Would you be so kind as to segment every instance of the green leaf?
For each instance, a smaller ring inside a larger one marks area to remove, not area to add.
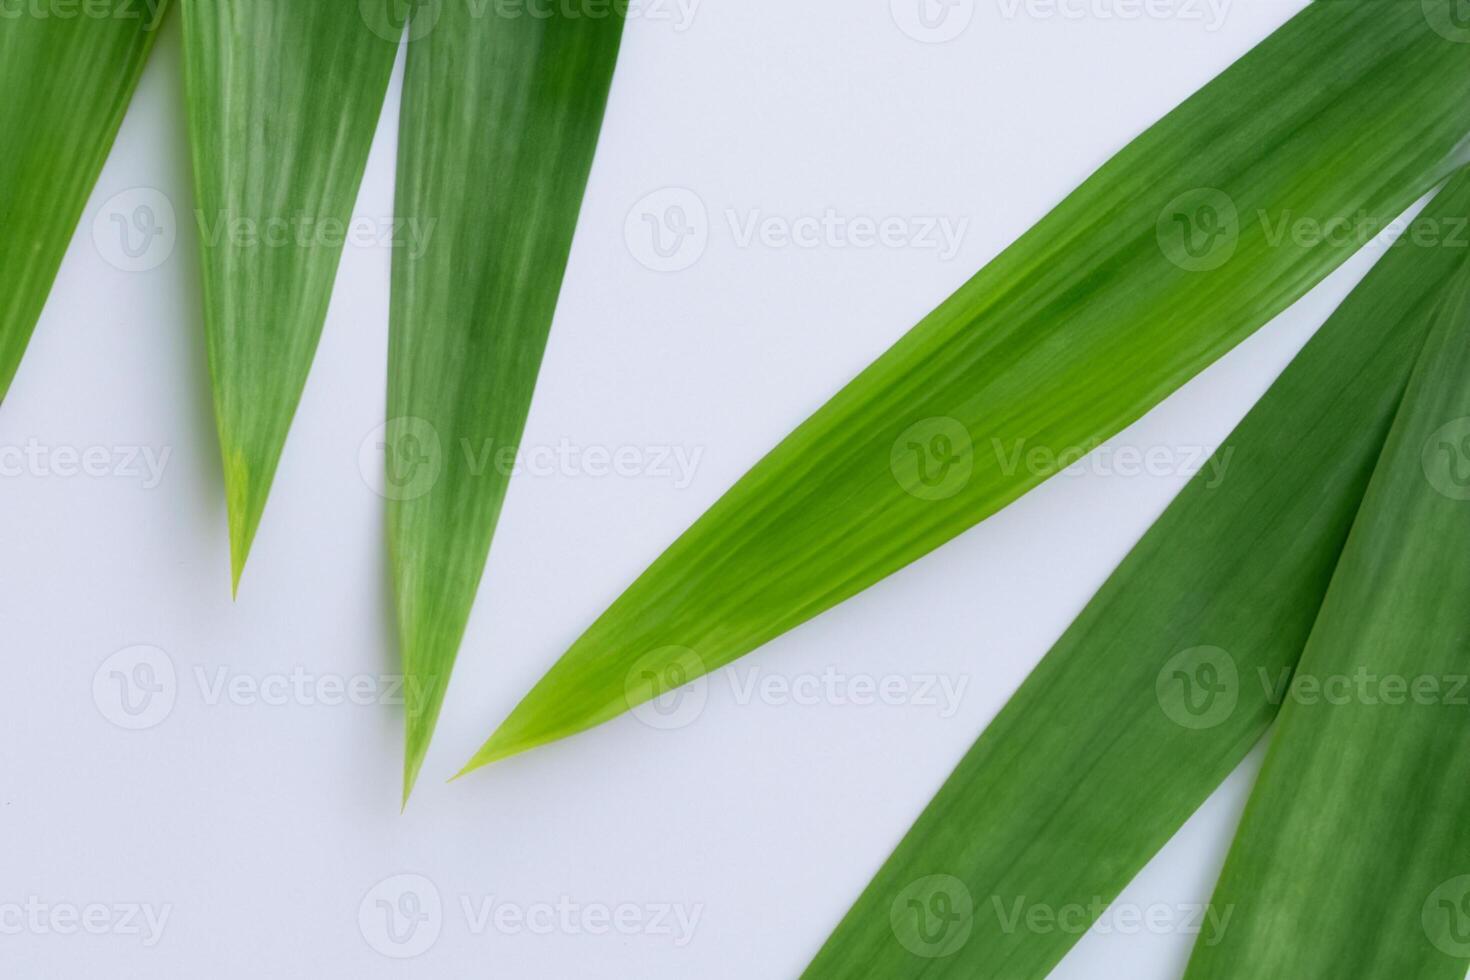
[[[1307,346],[1114,573],[971,749],[826,943],[806,973],[811,978],[886,976],[1043,978],[1101,911],[1237,765],[1278,712],[1282,690],[1304,648],[1438,305],[1458,284],[1466,249],[1440,245],[1444,231],[1470,216],[1469,172],[1441,193]],[[1213,904],[1201,937],[1215,940],[1245,905]],[[1298,977],[1292,970],[1243,970],[1232,977]],[[1030,921],[1062,923],[1058,928],[1031,928]]]
[[[451,0],[440,7],[421,7],[412,25],[403,103],[397,199],[401,217],[435,224],[423,254],[395,255],[391,319],[388,448],[389,529],[407,694],[404,781],[405,801],[426,753],[484,566],[510,473],[503,461],[519,444],[561,284],[609,90],[623,25],[622,15],[548,10],[546,17],[497,16],[498,6]]]
[[[168,0],[100,0],[89,5],[91,16],[57,17],[34,5],[14,8],[0,26],[0,180],[0,404],[4,401],[85,204],[113,142],[153,41]]]
[[[343,244],[397,49],[398,33],[366,18],[358,3],[339,0],[183,0],[185,75],[202,260],[208,353],[228,503],[233,585],[237,589],[321,332]]]
[[[659,558],[568,650],[473,758],[468,769],[583,730],[649,699],[670,684],[715,669],[857,593],[987,517],[1127,425],[1309,289],[1375,231],[1470,157],[1470,47],[1425,13],[1449,16],[1448,0],[1315,3],[1116,156],[764,458]],[[1016,448],[1043,450],[1057,465],[1041,471],[1009,462]],[[1328,241],[1309,241],[1290,232],[1303,216],[1334,233]]]
[[[1470,310],[1470,262],[1462,258],[1456,291],[1444,301],[1285,702],[1279,725],[1212,901],[1234,912],[1222,943],[1197,945],[1186,976],[1191,979],[1258,977],[1462,980],[1470,960],[1470,652]],[[1462,235],[1458,252],[1470,257]]]

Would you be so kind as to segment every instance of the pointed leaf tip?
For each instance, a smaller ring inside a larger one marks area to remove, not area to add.
[[[521,753],[542,743],[529,743],[517,744],[514,740],[502,736],[501,731],[496,731],[452,779],[458,779],[490,764]]]
[[[400,814],[405,812],[415,786],[422,761],[421,757],[410,765],[409,760],[405,759],[401,796]]]
[[[231,566],[232,598],[237,598],[240,583],[263,512],[264,503],[252,489],[249,465],[243,452],[226,451],[224,465]]]
[[[520,709],[539,715],[538,726],[567,734],[599,724],[624,692],[625,669],[671,637],[700,651],[703,668],[716,670],[903,568],[1000,510],[1125,428],[1312,288],[1368,240],[1365,235],[1278,237],[1273,229],[1297,215],[1312,215],[1320,228],[1381,229],[1451,172],[1470,132],[1470,46],[1450,44],[1428,27],[1419,3],[1316,3],[1307,8],[1115,156],[763,458],[653,563],[564,655]]]
[[[131,0],[102,0],[87,6],[87,16],[66,15],[55,9],[50,16],[25,16],[17,4],[6,11],[0,34],[0,158],[0,352],[0,406],[4,403],[65,254],[109,152],[169,4],[164,0],[143,16]],[[105,200],[93,221],[105,223],[169,202],[154,188],[98,188]],[[107,263],[125,272],[154,267],[169,257],[163,238],[140,254],[94,235],[94,240]]]
[[[217,425],[224,454],[232,555],[232,586],[236,592],[320,336],[344,241],[339,229],[348,225],[398,47],[369,26],[356,3],[232,3],[227,0],[182,0],[185,82],[204,288],[204,319]]]
[[[447,4],[407,47],[395,209],[402,220],[434,229],[420,250],[400,249],[394,253],[390,320],[388,529],[405,678],[420,689],[423,712],[409,718],[407,756],[420,756],[427,747],[480,583],[510,476],[509,465],[480,466],[467,455],[498,454],[519,444],[562,283],[613,76],[623,25],[623,15],[595,19],[550,12],[545,18],[480,19],[462,4]]]

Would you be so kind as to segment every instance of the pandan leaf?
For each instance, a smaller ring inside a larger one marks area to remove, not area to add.
[[[93,0],[87,16],[60,17],[34,6],[17,6],[0,23],[0,189],[0,404],[4,401],[88,197],[110,149],[167,6],[167,0]]]
[[[1095,918],[1243,758],[1280,709],[1282,686],[1300,658],[1437,308],[1458,285],[1467,251],[1449,246],[1444,231],[1470,216],[1470,172],[1443,191],[1307,346],[1134,549],[976,742],[825,944],[805,975],[811,978],[883,976],[1044,978]],[[1216,902],[1205,915],[1201,941],[1216,941],[1253,900],[1242,893],[1233,907]],[[1065,917],[1067,928],[1032,928],[1037,914]],[[1298,977],[1297,971],[1243,970],[1231,977]]]
[[[238,586],[321,332],[336,272],[397,48],[397,35],[366,15],[371,5],[337,0],[183,0],[186,88],[202,261],[208,354],[227,494],[234,588]]]
[[[468,769],[583,730],[651,698],[670,684],[715,669],[844,600],[958,535],[1052,474],[1007,462],[1014,446],[1044,450],[1060,466],[1115,434],[1314,285],[1376,230],[1470,157],[1470,47],[1425,14],[1449,14],[1445,0],[1314,3],[1115,157],[765,457],[660,557],[564,654],[471,761]],[[1317,242],[1292,232],[1304,215],[1333,233]]]
[[[503,460],[519,443],[561,284],[617,58],[624,18],[609,5],[602,16],[550,7],[544,16],[503,17],[473,0],[449,0],[441,5],[420,7],[412,24],[402,111],[397,206],[402,218],[435,223],[423,254],[395,254],[391,324],[387,482],[389,529],[406,685],[405,801],[424,758],[479,582],[510,474]]]
[[[1215,907],[1234,909],[1229,928],[1219,944],[1197,944],[1186,975],[1189,979],[1256,977],[1462,980],[1470,960],[1470,643],[1470,283],[1470,257],[1461,262],[1457,292],[1444,302],[1283,706],[1280,723],[1213,898]]]

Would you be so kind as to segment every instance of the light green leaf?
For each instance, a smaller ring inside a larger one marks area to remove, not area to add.
[[[0,24],[0,181],[0,404],[4,401],[88,197],[110,149],[166,9],[167,0],[101,0],[90,5],[94,15],[63,18],[35,6],[16,7]]]
[[[403,104],[397,198],[401,217],[434,225],[423,254],[395,255],[391,325],[388,446],[389,529],[407,694],[404,800],[424,759],[485,562],[510,473],[502,461],[519,443],[557,299],[619,49],[624,18],[605,7],[604,16],[550,9],[546,17],[498,16],[502,7],[450,0],[439,6],[420,7],[412,26]]]
[[[1127,147],[764,458],[657,560],[565,653],[470,762],[472,768],[599,724],[679,682],[715,669],[831,607],[946,542],[1052,475],[1053,470],[1116,433],[1305,292],[1394,216],[1470,157],[1470,49],[1428,14],[1449,16],[1448,0],[1315,3]],[[1059,465],[1039,470],[1009,462],[1017,447],[1040,450]],[[1316,242],[1291,233],[1303,217],[1333,234]]]
[[[1463,277],[1467,250],[1447,246],[1445,232],[1470,217],[1469,172],[1443,191],[1321,330],[1135,548],[977,741],[842,921],[805,974],[810,978],[884,976],[1041,978],[1047,974],[1098,915],[1242,759],[1279,711],[1283,689],[1305,645],[1437,308]],[[1204,916],[1201,941],[1214,941],[1233,924],[1230,907],[1215,903]],[[1243,970],[1232,977],[1298,977],[1295,971]]]
[[[1470,557],[1470,249],[1460,237],[1458,286],[1439,308],[1435,327],[1414,376],[1281,712],[1280,723],[1214,896],[1214,907],[1234,910],[1222,942],[1197,945],[1186,976],[1191,980],[1248,977],[1462,980],[1470,963],[1470,778]]]
[[[228,501],[233,585],[237,589],[321,333],[343,244],[396,52],[398,35],[386,21],[371,23],[355,0],[183,0],[185,72],[202,262],[209,361]]]

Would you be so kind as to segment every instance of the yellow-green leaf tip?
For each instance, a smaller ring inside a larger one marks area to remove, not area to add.
[[[401,812],[405,811],[420,771],[424,756],[424,752],[406,753],[404,761],[401,804]]]
[[[520,753],[534,747],[541,743],[516,740],[504,737],[498,731],[481,747],[469,761],[450,781],[456,780],[482,767]]]
[[[224,476],[226,491],[231,559],[232,597],[238,597],[239,584],[263,513],[268,484],[258,488],[252,485],[251,470],[243,452],[237,449],[225,454]]]
[[[448,684],[439,681],[437,675],[426,675],[410,665],[418,663],[417,647],[409,645],[405,647],[404,706],[405,735],[403,769],[403,802],[405,807],[415,785],[429,748]]]

